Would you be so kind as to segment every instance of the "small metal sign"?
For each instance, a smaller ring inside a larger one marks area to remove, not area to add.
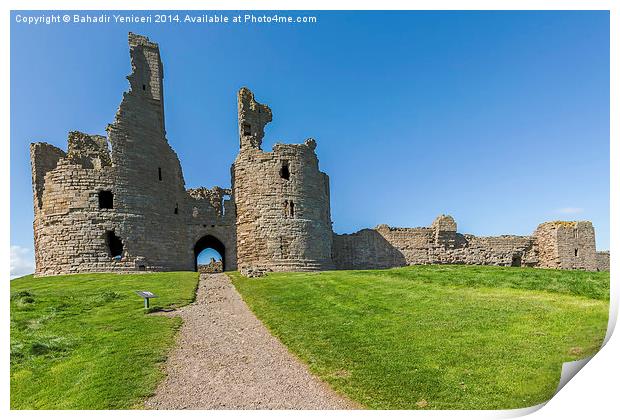
[[[136,293],[140,296],[144,298],[144,306],[147,310],[149,307],[149,299],[152,298],[157,298],[158,296],[153,293],[149,291],[136,291]]]

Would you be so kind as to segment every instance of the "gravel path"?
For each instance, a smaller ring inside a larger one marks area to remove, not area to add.
[[[154,396],[146,401],[145,406],[152,409],[343,409],[356,408],[355,404],[336,394],[325,384],[310,374],[305,366],[280,343],[251,312],[233,286],[226,274],[201,275],[196,302],[167,315],[180,315],[184,322],[175,348],[166,362],[166,379],[159,385]]]

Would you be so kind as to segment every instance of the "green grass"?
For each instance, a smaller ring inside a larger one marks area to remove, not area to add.
[[[368,408],[379,409],[506,409],[530,406],[549,400],[557,387],[563,362],[580,359],[593,354],[599,349],[606,331],[609,301],[609,274],[535,269],[462,266],[415,266],[388,270],[323,272],[319,273],[273,273],[264,278],[248,279],[232,273],[234,284],[255,313],[288,348],[309,365],[311,371],[329,383],[332,387]]]
[[[11,281],[11,359],[10,380],[12,409],[119,409],[139,407],[146,397],[150,395],[163,375],[160,365],[173,345],[175,332],[181,324],[181,319],[146,315],[141,298],[135,294],[135,290],[149,290],[160,296],[150,302],[160,307],[183,306],[194,299],[198,276],[195,272],[146,274],[91,274],[35,278],[28,276]]]

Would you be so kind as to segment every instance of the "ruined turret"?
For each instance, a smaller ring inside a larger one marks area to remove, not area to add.
[[[577,269],[595,271],[599,269],[596,250],[594,229],[592,223],[588,221],[553,221],[540,224],[534,233],[534,238],[538,251],[540,268]]]
[[[434,220],[431,226],[433,230],[434,241],[434,245],[448,248],[452,248],[456,245],[457,224],[452,216],[442,214]]]
[[[193,262],[183,216],[188,213],[185,204],[186,194],[179,160],[165,138],[163,97],[163,67],[160,60],[159,47],[145,37],[130,33],[128,39],[132,71],[128,78],[129,90],[125,92],[113,122],[107,128],[108,137],[74,131],[69,132],[67,152],[45,143],[31,144],[31,157],[35,214],[34,225],[36,274],[41,275],[88,272],[191,269]]]
[[[262,152],[261,147],[265,125],[273,119],[269,106],[258,103],[248,88],[243,88],[238,92],[240,151],[233,166],[233,192],[237,213],[237,262],[241,270],[256,268],[277,271],[316,270],[332,267],[331,254],[332,237],[329,201],[329,181],[327,175],[319,170],[318,161],[315,151],[316,143],[312,138],[301,144],[276,144],[271,152]]]
[[[261,104],[255,101],[253,93],[247,88],[243,86],[238,93],[238,117],[240,145],[240,150],[257,149],[261,150],[262,141],[264,136],[264,129],[267,124],[272,121],[272,114],[271,110],[267,105]]]

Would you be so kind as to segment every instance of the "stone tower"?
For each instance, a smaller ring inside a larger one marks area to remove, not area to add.
[[[263,152],[261,148],[265,125],[273,119],[269,106],[258,103],[249,89],[243,87],[238,94],[238,114],[240,150],[232,168],[233,195],[237,212],[237,263],[241,271],[248,267],[278,271],[321,270],[334,267],[331,259],[332,241],[329,183],[328,176],[319,170],[318,161],[315,151],[316,143],[312,138],[301,144],[275,144],[272,152]]]
[[[596,271],[598,267],[594,228],[590,221],[554,221],[540,224],[534,233],[534,237],[538,250],[539,266],[544,268],[573,269]]]
[[[30,148],[34,199],[34,230],[36,274],[43,275],[79,272],[146,270],[179,270],[193,267],[192,255],[187,250],[187,226],[181,221],[187,197],[179,160],[165,138],[163,98],[163,69],[157,44],[150,42],[147,38],[129,33],[129,42],[132,72],[128,77],[130,88],[124,94],[113,123],[107,127],[108,137],[74,132],[69,133],[67,153],[46,143],[33,143]]]

